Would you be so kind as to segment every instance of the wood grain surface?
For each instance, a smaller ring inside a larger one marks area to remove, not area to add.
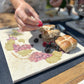
[[[84,62],[83,62],[79,64],[74,67],[73,67],[70,69],[52,78],[42,83],[43,84],[76,84],[80,81],[84,80]]]
[[[0,13],[0,28],[7,27],[12,28],[13,27],[17,27],[17,25],[16,21],[14,17],[14,14],[10,13]]]
[[[83,79],[84,81],[84,74],[83,74],[78,77],[70,81],[68,84],[75,84],[80,83]],[[84,84],[84,83],[83,82],[83,84]]]

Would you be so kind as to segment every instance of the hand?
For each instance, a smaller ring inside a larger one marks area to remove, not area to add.
[[[21,4],[17,7],[17,8],[15,12],[15,17],[19,27],[22,31],[30,31],[38,29],[41,25],[42,27],[42,23],[41,20],[40,20],[38,15],[35,11],[30,5],[25,2]],[[33,18],[31,18],[32,15]]]
[[[62,1],[63,0],[50,0],[50,4],[55,7],[59,7],[61,5]]]

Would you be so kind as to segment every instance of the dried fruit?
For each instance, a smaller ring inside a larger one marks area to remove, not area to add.
[[[55,43],[51,43],[51,47],[54,48],[55,48]]]
[[[37,38],[35,38],[34,41],[36,43],[38,43],[39,39]]]
[[[43,47],[46,47],[47,43],[45,42],[43,42],[42,46],[43,44]]]
[[[31,44],[32,47],[35,45]]]
[[[59,51],[59,46],[55,46],[55,50]]]
[[[39,38],[42,38],[42,34],[39,34]]]
[[[46,53],[50,53],[51,51],[52,50],[48,47],[46,47],[45,50]]]
[[[51,45],[52,44],[47,44],[46,47],[48,48],[49,47],[50,49]]]

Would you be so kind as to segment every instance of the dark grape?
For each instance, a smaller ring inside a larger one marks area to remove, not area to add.
[[[50,53],[51,51],[52,50],[48,47],[46,47],[45,50],[46,53]]]
[[[59,51],[59,46],[55,46],[55,50]]]
[[[37,38],[35,38],[34,41],[36,43],[38,43],[39,39]]]
[[[46,48],[50,48],[51,46],[51,44],[46,44]]]
[[[39,38],[42,38],[42,34],[39,34]]]
[[[32,47],[35,45],[31,44]]]
[[[55,43],[51,43],[51,47],[54,48],[55,48]]]

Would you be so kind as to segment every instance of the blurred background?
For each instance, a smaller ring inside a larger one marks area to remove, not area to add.
[[[27,2],[34,8],[39,15],[41,20],[44,22],[54,21],[68,19],[74,18],[72,19],[78,19],[78,15],[76,11],[75,10],[74,6],[75,4],[75,0],[67,0],[67,3],[66,0],[63,0],[63,1],[60,7],[56,7],[56,8],[51,6],[49,2],[49,0],[39,0],[41,1],[37,0],[24,0]],[[10,27],[8,28],[13,27],[17,27],[17,24],[14,18],[14,14],[15,10],[10,1],[11,0],[0,0],[0,28],[6,27]]]

